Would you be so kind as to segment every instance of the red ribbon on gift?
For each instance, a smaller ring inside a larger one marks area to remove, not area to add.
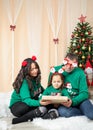
[[[54,38],[53,40],[55,44],[58,44],[59,39],[58,38]]]
[[[10,25],[10,29],[11,31],[15,31],[16,25]]]

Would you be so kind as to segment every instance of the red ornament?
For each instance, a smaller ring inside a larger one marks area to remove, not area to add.
[[[82,53],[80,50],[79,54],[81,55]]]
[[[91,31],[89,31],[88,34],[91,35]]]
[[[34,61],[37,60],[36,56],[32,56],[32,58],[30,58]]]
[[[22,64],[23,67],[27,66],[27,61],[23,61]]]
[[[78,48],[80,48],[79,44],[77,47]]]
[[[90,59],[90,55],[88,55],[88,59]]]
[[[79,35],[84,36],[84,34],[82,33]]]
[[[86,16],[84,17],[81,13],[81,17],[79,18],[77,19],[79,19],[81,23],[85,22]]]
[[[74,35],[72,33],[71,37],[74,38]]]
[[[84,29],[87,27],[83,26],[83,30]]]

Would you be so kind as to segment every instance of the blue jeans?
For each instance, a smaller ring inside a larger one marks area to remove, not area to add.
[[[88,100],[83,101],[79,106],[72,107],[68,107],[70,108],[61,105],[58,109],[59,115],[62,117],[69,117],[76,116],[80,116],[84,115],[90,119],[93,120],[93,104]]]

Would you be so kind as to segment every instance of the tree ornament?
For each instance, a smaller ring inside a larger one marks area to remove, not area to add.
[[[80,45],[78,45],[77,47],[79,50],[80,46]]]
[[[77,19],[79,19],[81,23],[85,22],[86,16],[84,17],[81,13],[81,17],[79,18]]]
[[[82,41],[85,41],[85,38],[82,38]]]
[[[85,59],[85,56],[83,54],[82,59]]]
[[[89,45],[88,51],[89,49],[89,53],[91,51],[91,47]]]
[[[74,35],[72,33],[71,37],[74,38]]]
[[[90,59],[90,55],[88,55],[88,59]]]
[[[88,32],[86,30],[85,35],[88,35]]]
[[[86,26],[81,27],[84,29],[86,29]]]
[[[82,33],[79,35],[84,36],[84,34]]]
[[[77,35],[79,34],[75,34],[75,37],[79,36]]]
[[[91,31],[90,32],[89,30],[88,35],[91,35]]]
[[[75,42],[74,44],[73,42],[73,46],[76,46]]]
[[[84,46],[82,46],[82,50],[85,50],[87,48]]]
[[[80,51],[79,54],[80,55],[83,53]]]
[[[80,69],[82,66],[81,62],[79,65]]]
[[[78,52],[78,50],[73,51],[75,52],[76,55]]]

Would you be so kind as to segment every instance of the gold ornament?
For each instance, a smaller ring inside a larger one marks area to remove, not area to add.
[[[85,41],[85,38],[82,38],[82,41]]]
[[[77,54],[78,52],[78,50],[73,51]]]
[[[91,47],[89,45],[88,51],[89,49],[89,53],[91,51]]]
[[[79,67],[82,67],[82,64],[80,62]]]
[[[79,36],[77,35],[79,34],[75,34],[75,37]]]
[[[85,59],[85,56],[83,54],[82,59]]]

